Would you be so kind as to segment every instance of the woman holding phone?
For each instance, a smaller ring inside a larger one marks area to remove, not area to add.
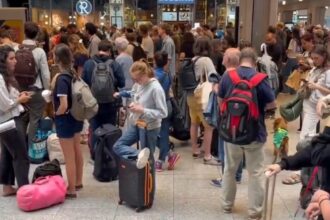
[[[0,49],[0,125],[5,122],[12,120],[14,120],[15,125],[15,129],[7,130],[9,131],[0,132],[0,144],[1,148],[0,163],[0,182],[3,186],[3,196],[12,196],[16,194],[16,190],[13,186],[15,183],[15,177],[19,188],[20,187],[29,183],[28,177],[29,169],[29,162],[25,136],[21,116],[24,111],[23,103],[27,103],[30,99],[32,95],[28,92],[19,92],[17,88],[17,83],[13,75],[16,63],[15,53],[13,48],[9,46],[1,46]]]

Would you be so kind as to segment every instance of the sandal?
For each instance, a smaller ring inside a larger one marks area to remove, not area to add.
[[[77,194],[75,193],[67,193],[65,196],[66,199],[73,199],[77,198]]]
[[[78,191],[82,189],[83,189],[83,185],[82,184],[80,185],[75,186],[75,190]]]
[[[301,182],[300,177],[300,175],[298,174],[294,174],[296,173],[292,174],[283,180],[282,181],[283,184],[288,185],[293,185]]]

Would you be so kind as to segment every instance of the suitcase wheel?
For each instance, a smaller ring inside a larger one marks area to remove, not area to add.
[[[144,209],[140,207],[139,207],[134,210],[138,213],[142,211]]]
[[[122,205],[123,203],[122,199],[121,201],[120,199],[118,202],[119,205]]]

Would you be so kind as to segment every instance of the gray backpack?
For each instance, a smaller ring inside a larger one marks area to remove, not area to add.
[[[115,101],[113,95],[115,92],[115,88],[114,84],[115,80],[112,68],[109,66],[111,65],[113,61],[112,60],[108,60],[105,62],[98,63],[94,61],[93,61],[95,66],[94,69],[92,76],[91,85],[91,91],[98,103],[111,103]]]

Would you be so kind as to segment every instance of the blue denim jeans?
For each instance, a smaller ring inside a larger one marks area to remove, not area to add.
[[[160,150],[159,159],[160,160],[164,162],[169,152],[169,143],[170,145],[169,135],[170,119],[168,118],[166,118],[162,120],[161,127],[159,135],[158,142],[157,146],[158,146]]]
[[[116,155],[123,158],[127,159],[136,160],[139,153],[139,151],[132,147],[131,146],[139,141],[140,145],[140,149],[147,147],[150,149],[150,154],[151,158],[153,158],[153,154],[157,143],[157,139],[160,129],[161,128],[157,128],[152,130],[146,130],[136,127],[138,126],[129,125],[128,129],[127,130],[122,136],[114,145],[113,149]]]
[[[220,161],[221,159],[222,163],[222,175],[224,172],[225,163],[224,161],[225,157],[225,153],[224,149],[225,143],[221,138],[219,135],[218,146],[218,157]],[[235,178],[236,178],[236,181],[241,181],[242,177],[243,167],[243,160],[242,160],[237,170]]]

